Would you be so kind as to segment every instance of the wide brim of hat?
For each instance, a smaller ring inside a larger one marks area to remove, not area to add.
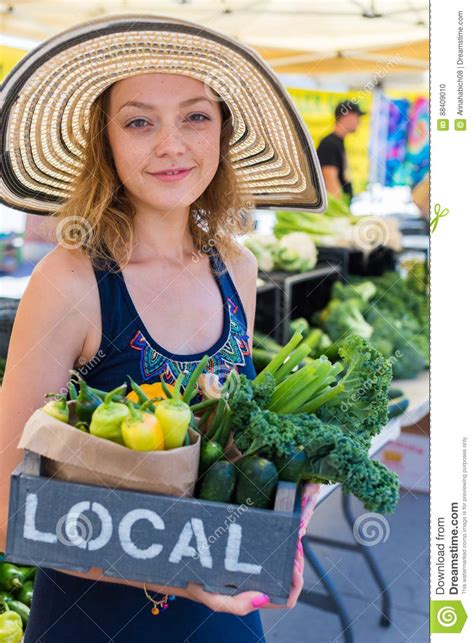
[[[74,27],[48,40],[24,57],[5,79],[1,93],[1,105],[4,115],[0,130],[2,150],[2,168],[0,201],[9,206],[33,214],[51,214],[70,196],[74,179],[81,170],[91,105],[106,88],[118,80],[144,73],[170,73],[187,75],[204,82],[220,96],[231,112],[234,130],[230,143],[230,158],[244,193],[251,195],[257,208],[283,208],[321,212],[327,208],[326,194],[314,143],[290,96],[267,64],[256,52],[231,38],[199,25],[163,16],[128,14],[97,19]]]

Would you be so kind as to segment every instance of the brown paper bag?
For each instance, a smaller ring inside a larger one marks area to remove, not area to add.
[[[140,452],[82,431],[70,425],[51,417],[40,408],[27,421],[17,448],[28,449],[47,458],[45,462],[45,474],[61,480],[104,486],[113,489],[119,488],[178,496],[193,496],[198,473],[201,436],[194,429],[189,429],[191,445],[168,450]]]

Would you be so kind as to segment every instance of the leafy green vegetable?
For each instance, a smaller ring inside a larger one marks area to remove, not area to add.
[[[293,457],[296,448],[303,446],[308,457],[301,473],[301,479],[325,483],[342,483],[344,492],[356,495],[368,510],[389,513],[394,510],[398,497],[398,477],[379,463],[371,460],[368,455],[371,438],[379,432],[387,422],[388,396],[391,378],[391,364],[365,340],[356,336],[349,337],[341,344],[339,351],[342,362],[333,364],[324,356],[292,373],[286,366],[297,352],[303,336],[298,331],[267,368],[252,382],[241,374],[229,400],[235,444],[246,456],[259,455],[274,461]],[[309,391],[313,392],[308,398],[304,395]]]
[[[343,387],[341,394],[321,407],[317,412],[318,416],[325,422],[337,424],[346,432],[359,437],[369,445],[372,436],[376,436],[387,422],[388,393],[392,378],[392,369],[390,361],[385,358],[368,342],[357,336],[351,336],[344,342],[339,350],[344,368],[344,372],[339,382]]]
[[[368,455],[366,441],[346,434],[336,425],[326,424],[314,414],[305,413],[289,415],[275,413],[266,409],[261,409],[252,397],[252,387],[245,386],[245,376],[241,375],[244,393],[231,400],[232,410],[239,419],[238,423],[234,425],[234,438],[236,446],[247,456],[258,453],[271,460],[283,456],[290,456],[294,451],[294,446],[303,446],[308,456],[308,461],[302,473],[302,479],[325,484],[341,482],[345,493],[352,493],[360,499],[368,510],[389,513],[394,511],[398,498],[398,477],[379,463],[371,460]],[[245,411],[241,411],[243,398],[246,402]],[[250,415],[246,415],[251,408]]]

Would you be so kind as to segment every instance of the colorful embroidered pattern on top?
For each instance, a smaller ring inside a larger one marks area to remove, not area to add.
[[[162,375],[166,383],[173,384],[181,372],[186,373],[182,385],[186,386],[194,366],[200,361],[176,361],[165,356],[151,346],[141,331],[138,329],[128,346],[140,352],[140,368],[142,379],[146,381],[151,380],[157,381]],[[237,316],[238,308],[231,299],[227,297],[227,303],[229,310],[230,325],[227,339],[223,346],[215,353],[209,356],[209,365],[206,371],[218,375],[220,382],[224,380],[229,371],[245,364],[245,357],[250,355],[249,343],[245,328]]]

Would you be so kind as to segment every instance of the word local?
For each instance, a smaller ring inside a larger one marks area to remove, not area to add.
[[[98,502],[83,501],[74,504],[64,518],[68,541],[64,544],[92,551],[104,548],[110,541],[113,531],[113,519],[106,507]],[[198,559],[203,567],[212,569],[213,561],[209,546],[210,539],[206,538],[203,521],[197,518],[192,518],[185,523],[169,556],[169,563],[179,563],[185,556]],[[118,536],[120,544],[125,553],[136,559],[147,559],[156,558],[163,550],[163,544],[155,543],[143,549],[136,546],[131,537],[132,528],[137,521],[146,520],[157,530],[165,530],[165,525],[161,517],[150,509],[138,508],[128,511],[121,519],[118,526]],[[230,524],[228,530],[224,564],[226,571],[260,574],[263,566],[239,561],[242,537],[242,527],[238,524]],[[23,532],[24,539],[53,544],[62,543],[61,534],[38,530],[36,526],[36,516],[39,499],[35,493],[28,493],[26,498],[25,517]],[[84,527],[80,517],[87,510],[95,513],[101,524],[100,534],[87,540],[81,535],[79,527]],[[192,538],[196,539],[197,549],[191,545]]]

